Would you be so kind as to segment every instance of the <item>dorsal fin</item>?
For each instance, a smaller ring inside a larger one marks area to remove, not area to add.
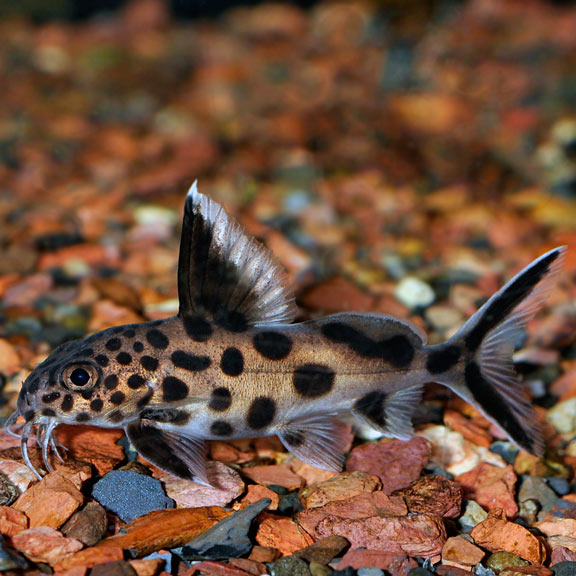
[[[272,323],[291,322],[296,314],[293,293],[286,285],[286,273],[267,248],[253,238],[246,235],[242,227],[234,220],[230,218],[221,205],[199,193],[195,182],[188,193],[185,205],[178,266],[178,286],[181,316],[199,315],[212,320],[220,326],[235,331],[243,330],[246,326]]]

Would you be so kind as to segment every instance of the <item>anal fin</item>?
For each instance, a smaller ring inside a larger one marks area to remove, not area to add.
[[[354,416],[362,422],[381,432],[384,436],[406,440],[410,439],[413,434],[412,416],[422,396],[422,386],[418,385],[402,389],[390,394],[377,390],[368,393],[356,401],[353,410]]]
[[[145,419],[130,424],[125,427],[127,436],[139,454],[159,468],[176,476],[187,479],[209,486],[211,485],[206,474],[206,446],[203,440],[169,430],[157,423]]]
[[[347,426],[334,415],[316,415],[311,417],[295,420],[283,425],[277,435],[285,447],[301,460],[321,469],[337,472],[341,471],[349,448],[350,439]]]

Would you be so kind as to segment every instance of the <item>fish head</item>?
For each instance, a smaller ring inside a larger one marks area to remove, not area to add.
[[[67,343],[54,350],[50,356],[35,368],[23,383],[17,403],[18,412],[27,423],[40,424],[90,424],[102,427],[120,427],[137,417],[137,411],[142,409],[152,399],[154,384],[149,365],[142,361],[142,356],[135,352],[141,344],[138,335],[143,325],[114,328],[100,332],[85,339]]]

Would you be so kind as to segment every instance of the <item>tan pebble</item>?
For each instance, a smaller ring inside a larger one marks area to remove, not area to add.
[[[0,534],[5,536],[12,537],[28,528],[28,518],[24,513],[14,508],[7,506],[0,506]]]
[[[463,568],[468,570],[481,562],[485,554],[481,549],[476,546],[465,537],[461,536],[455,536],[447,539],[442,551],[442,564]]]
[[[493,509],[487,519],[474,527],[470,534],[476,544],[493,552],[508,552],[533,563],[542,563],[546,557],[546,550],[542,540],[520,525],[507,521],[505,513],[502,509]]]
[[[43,478],[41,482],[34,485],[17,499],[12,507],[23,512],[28,516],[31,528],[42,526],[56,528],[61,527],[84,502],[84,496],[71,481],[58,472],[52,472]]]
[[[25,530],[15,535],[12,539],[14,547],[34,562],[41,562],[53,565],[61,561],[68,556],[82,549],[84,545],[77,540],[65,537],[59,532],[53,528],[42,526]]]
[[[364,472],[357,471],[337,474],[328,480],[314,484],[306,488],[301,492],[300,497],[304,508],[313,508],[324,505],[329,502],[348,499],[356,495],[367,492],[373,492],[381,488],[382,484],[380,480],[377,476]]]
[[[242,474],[254,482],[264,485],[279,485],[291,490],[300,488],[303,482],[302,478],[297,475],[286,465],[271,465],[267,466],[259,466],[247,467],[242,470]]]
[[[277,549],[282,556],[293,554],[296,551],[311,545],[313,540],[302,528],[291,519],[273,516],[269,514],[263,514],[259,516],[262,520],[259,525],[256,535],[256,541],[261,546]]]
[[[135,571],[138,576],[154,576],[160,572],[164,566],[165,560],[161,558],[155,558],[151,559],[131,560],[127,561]]]
[[[11,343],[5,339],[0,339],[0,373],[7,375],[11,375],[17,372],[21,368],[19,354]]]
[[[257,545],[253,547],[251,552],[248,558],[256,562],[259,562],[264,564],[269,563],[274,561],[280,557],[280,553],[277,548]]]

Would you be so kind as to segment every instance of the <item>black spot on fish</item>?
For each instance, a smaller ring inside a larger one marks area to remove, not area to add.
[[[272,423],[274,419],[276,411],[276,403],[272,398],[263,396],[255,399],[252,403],[248,411],[247,420],[248,425],[250,428],[258,430],[266,427]]]
[[[279,332],[271,331],[257,332],[253,339],[253,343],[256,350],[264,357],[271,360],[282,360],[288,356],[292,347],[292,340],[287,336]]]
[[[303,432],[296,430],[290,430],[282,433],[282,438],[290,447],[295,448],[299,448],[304,444],[305,440],[305,435]]]
[[[116,337],[110,339],[105,343],[105,347],[109,350],[112,351],[116,351],[120,349],[122,345],[121,339]]]
[[[91,348],[84,348],[79,351],[78,356],[92,357],[94,354],[94,350]]]
[[[125,366],[129,365],[132,361],[132,359],[131,355],[125,352],[120,352],[116,357],[116,361],[120,364]]]
[[[220,366],[223,373],[229,376],[237,376],[243,373],[244,367],[244,359],[241,351],[234,347],[229,347],[224,352],[221,359]]]
[[[92,400],[90,404],[90,409],[95,412],[99,412],[102,410],[103,406],[103,402],[101,399],[97,398],[97,399]]]
[[[124,417],[124,415],[120,410],[116,409],[116,410],[111,411],[108,416],[108,420],[113,423],[119,423],[123,421]]]
[[[74,402],[72,395],[68,394],[67,393],[64,397],[60,407],[63,412],[69,412],[72,410]]]
[[[117,375],[113,374],[110,374],[105,378],[104,383],[104,387],[109,390],[111,390],[115,389],[118,385],[119,381]]]
[[[49,408],[44,408],[41,412],[42,415],[50,417],[56,416],[56,412],[53,409]]]
[[[211,337],[213,330],[209,322],[200,316],[183,316],[183,322],[187,335],[196,341],[201,342],[207,341]]]
[[[372,391],[363,396],[354,403],[354,410],[361,414],[378,427],[383,428],[386,426],[386,420],[385,405],[387,396],[384,392],[378,391]]]
[[[146,333],[146,338],[149,344],[155,348],[160,349],[166,349],[169,344],[169,340],[165,334],[159,330],[155,328],[153,328]]]
[[[518,420],[516,415],[510,410],[508,403],[498,392],[493,385],[488,382],[483,376],[479,367],[475,362],[470,362],[465,369],[465,380],[468,387],[474,398],[487,414],[491,417],[523,448],[528,451],[532,450],[534,446],[534,441],[525,431]]]
[[[135,341],[133,345],[133,350],[138,353],[140,353],[144,350],[144,346],[142,342],[138,341]]]
[[[206,370],[211,365],[211,361],[209,357],[204,355],[197,356],[193,354],[189,354],[182,350],[177,350],[171,355],[171,359],[175,367],[184,369],[188,371],[195,372]]]
[[[185,382],[184,382],[178,378],[172,376],[168,376],[162,381],[163,400],[168,402],[182,400],[188,396],[188,388]]]
[[[217,308],[217,310],[214,315],[214,320],[217,325],[231,332],[238,333],[246,331],[248,327],[248,324],[244,315],[236,310],[228,310],[224,308],[220,309]]]
[[[26,422],[30,421],[35,417],[35,413],[34,410],[29,410],[25,412],[24,411],[23,416]]]
[[[119,334],[123,331],[125,327],[123,326],[118,326],[111,329],[110,328],[110,333],[114,335]]]
[[[213,435],[222,437],[225,436],[231,436],[233,433],[233,429],[231,425],[227,422],[219,420],[211,424],[210,430]]]
[[[127,382],[128,386],[132,389],[137,389],[142,387],[145,385],[146,381],[141,375],[137,374],[133,374],[128,378]]]
[[[124,402],[126,397],[123,391],[115,391],[110,397],[110,402],[115,405],[119,405],[123,403]]]
[[[231,392],[225,387],[219,387],[214,389],[209,403],[209,407],[214,411],[221,412],[227,410],[230,406],[232,402]]]
[[[58,392],[51,392],[53,393],[46,394],[42,396],[42,402],[46,403],[50,403],[53,402],[59,398],[60,398],[60,393]]]
[[[131,338],[135,337],[136,333],[136,332],[134,329],[130,328],[126,329],[125,329],[123,333],[123,336],[127,338]]]
[[[75,421],[80,423],[83,422],[87,422],[91,420],[91,415],[85,412],[81,412],[75,416]]]
[[[391,337],[380,340],[372,339],[355,328],[343,322],[330,322],[323,325],[321,329],[324,336],[333,342],[345,344],[351,348],[355,353],[366,358],[381,359],[399,368],[408,366],[412,361],[415,353],[414,348],[409,339],[404,335],[399,334]]]
[[[87,400],[91,399],[95,392],[95,390],[84,390],[80,392],[80,393],[82,397],[83,398]]]
[[[294,371],[293,378],[293,384],[297,392],[302,396],[309,398],[316,398],[324,395],[328,393],[332,390],[334,384],[335,374],[333,370],[325,365],[313,364],[306,364],[299,367]]]
[[[109,360],[108,356],[100,354],[95,357],[95,361],[101,366],[104,367],[108,366],[109,362]]]
[[[465,337],[465,343],[469,351],[476,351],[487,334],[508,316],[519,303],[524,300],[540,281],[546,276],[555,260],[560,256],[561,252],[555,251],[532,266],[507,286],[506,290],[491,302],[481,316],[478,322],[468,333]]]
[[[32,379],[26,383],[25,390],[31,394],[35,394],[39,389],[39,380],[38,378],[34,378]]]
[[[430,351],[428,355],[426,366],[427,370],[433,375],[442,373],[447,371],[454,367],[458,362],[461,355],[461,351],[459,347],[455,345],[442,345]]]
[[[157,370],[159,363],[158,359],[151,356],[146,355],[141,357],[140,362],[143,368],[148,371],[153,371]]]

